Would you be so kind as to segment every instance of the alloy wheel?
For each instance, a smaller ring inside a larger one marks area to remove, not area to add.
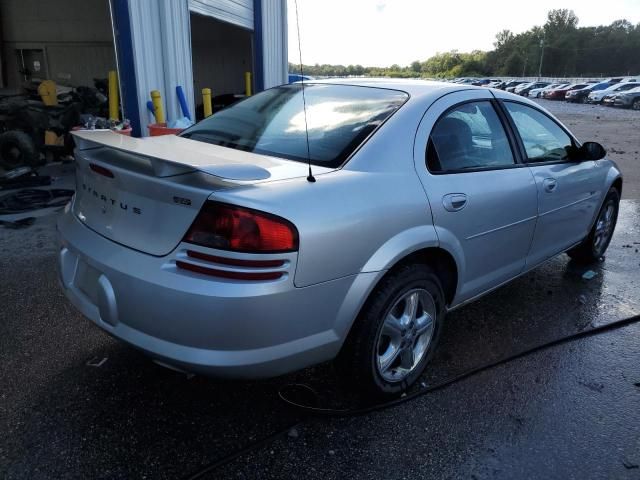
[[[376,365],[379,373],[386,381],[397,382],[402,380],[412,373],[426,355],[434,333],[437,309],[434,299],[428,291],[421,288],[417,288],[404,293],[396,300],[386,316],[378,337],[376,351]]]
[[[613,203],[608,203],[604,209],[600,213],[596,223],[595,231],[593,237],[593,250],[596,256],[601,255],[607,247],[612,235],[615,225],[616,217],[615,213],[617,209]]]

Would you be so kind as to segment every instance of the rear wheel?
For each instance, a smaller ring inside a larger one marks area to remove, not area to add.
[[[387,275],[373,292],[355,323],[340,355],[339,362],[350,385],[358,390],[381,395],[398,394],[408,389],[420,376],[434,352],[444,319],[444,293],[439,279],[427,265],[415,264],[401,267]]]
[[[595,223],[587,237],[577,246],[567,252],[570,257],[575,260],[584,263],[591,263],[597,261],[605,252],[611,240],[616,225],[620,198],[619,193],[615,188],[611,188],[608,193],[602,206]]]

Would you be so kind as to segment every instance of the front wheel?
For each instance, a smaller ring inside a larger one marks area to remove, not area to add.
[[[636,99],[633,103],[632,105],[632,109],[638,111],[640,111],[640,99]]]
[[[584,263],[591,263],[597,261],[605,252],[609,245],[616,225],[619,207],[620,195],[616,188],[611,188],[608,193],[602,206],[595,223],[588,235],[580,244],[567,252],[570,257],[575,260]]]
[[[359,391],[382,395],[399,394],[408,389],[421,375],[434,352],[444,319],[445,310],[443,290],[439,279],[427,265],[414,264],[400,267],[386,276],[374,291],[354,324],[339,358],[339,363],[348,382]]]

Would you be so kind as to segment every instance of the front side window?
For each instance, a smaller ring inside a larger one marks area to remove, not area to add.
[[[301,84],[292,84],[269,89],[232,106],[209,117],[183,132],[180,136],[230,148],[275,156],[307,163],[309,155],[311,163],[329,167],[336,167],[342,164],[375,129],[398,109],[409,98],[407,93],[395,90],[347,85],[315,84],[305,84],[306,120]]]
[[[497,168],[511,165],[515,163],[506,133],[492,104],[488,101],[478,101],[461,104],[448,111],[436,122],[429,139],[427,150],[427,167],[432,172],[451,172],[482,168]]]
[[[531,107],[517,103],[509,102],[503,102],[513,120],[524,145],[529,162],[565,161],[569,159],[574,146],[571,138],[561,127],[545,114]]]
[[[618,86],[614,91],[625,91],[630,90],[637,87],[637,84],[630,82],[626,83],[625,83]]]

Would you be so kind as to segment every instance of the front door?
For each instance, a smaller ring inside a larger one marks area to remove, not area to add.
[[[519,162],[497,109],[497,104],[489,92],[471,90],[447,95],[434,103],[427,111],[418,129],[414,151],[415,165],[428,197],[432,212],[434,225],[441,245],[457,256],[460,286],[454,303],[459,303],[515,277],[523,271],[535,226],[537,210],[537,196],[536,185],[530,170]]]
[[[503,104],[511,117],[522,142],[526,155],[526,160],[535,179],[538,192],[538,220],[528,260],[528,266],[533,266],[565,250],[583,239],[588,233],[602,194],[601,190],[604,184],[596,173],[595,161],[577,161],[569,156],[569,151],[574,150],[575,143],[571,136],[557,123],[545,113],[531,106],[516,102],[504,100]]]

